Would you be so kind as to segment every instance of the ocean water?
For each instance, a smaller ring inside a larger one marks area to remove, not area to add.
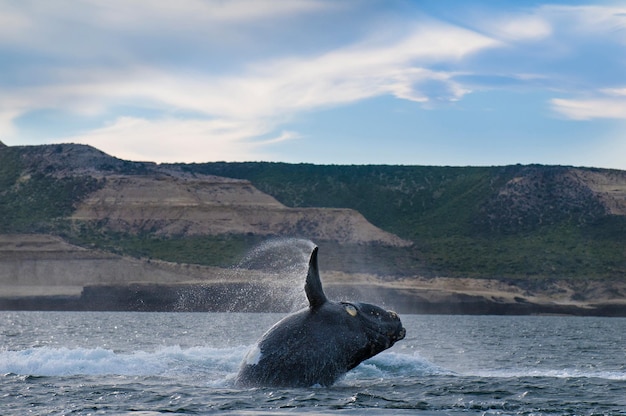
[[[279,314],[213,313],[0,312],[0,415],[11,415],[228,414],[235,415],[336,414],[361,415],[406,414],[429,415],[461,414],[494,415],[626,415],[626,318],[455,316],[401,315],[408,336],[389,350],[363,363],[331,387],[290,389],[265,388],[241,389],[234,386],[233,381],[243,356],[265,330],[284,315]]]

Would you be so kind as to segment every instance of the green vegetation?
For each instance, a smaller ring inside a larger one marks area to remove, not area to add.
[[[186,169],[195,172],[250,180],[257,188],[273,196],[285,205],[293,207],[332,207],[351,208],[360,212],[373,224],[407,239],[418,240],[432,233],[457,234],[461,231],[465,233],[479,207],[477,203],[486,199],[493,191],[499,168],[473,168],[405,166],[322,166],[306,164],[295,165],[279,163],[211,163],[198,165],[185,165]]]
[[[473,238],[461,236],[457,237],[436,238],[429,240],[429,248],[426,254],[426,260],[437,269],[446,270],[453,276],[482,277],[493,277],[513,279],[562,278],[594,279],[601,278],[624,278],[626,274],[626,249],[623,241],[587,238],[590,228],[581,229],[569,226],[547,227],[536,232],[502,236]]]
[[[251,248],[263,241],[262,237],[245,235],[195,236],[166,238],[147,234],[131,235],[124,233],[109,232],[90,226],[83,225],[63,233],[63,236],[73,243],[82,246],[96,248],[118,254],[127,255],[139,258],[156,259],[172,262],[222,267],[228,267],[238,263]]]
[[[70,215],[79,201],[102,184],[95,179],[87,176],[57,178],[38,172],[22,174],[24,169],[20,149],[16,148],[5,147],[0,149],[0,233],[16,233],[49,232],[56,230],[54,222]]]
[[[307,164],[262,163],[208,163],[166,166],[197,174],[209,174],[249,180],[259,189],[290,207],[331,207],[356,209],[375,225],[415,243],[412,247],[402,248],[337,244],[329,241],[317,241],[325,253],[326,267],[338,270],[400,275],[438,275],[466,277],[491,277],[516,280],[626,278],[626,217],[606,215],[596,197],[567,176],[567,168],[544,166],[466,167],[392,166],[323,166]],[[221,266],[236,264],[250,248],[262,241],[264,237],[247,235],[158,237],[153,234],[133,235],[108,231],[102,224],[80,224],[67,221],[77,203],[105,183],[86,175],[63,175],[65,160],[70,160],[71,151],[77,152],[86,160],[94,160],[102,171],[131,174],[154,174],[159,168],[154,165],[120,161],[99,153],[91,154],[88,147],[60,147],[50,156],[59,158],[57,162],[46,160],[38,169],[28,157],[38,149],[0,147],[0,233],[48,232],[60,234],[73,242],[132,256],[179,262]]]
[[[77,202],[84,196],[96,189],[100,185],[96,179],[89,177],[67,178],[58,179],[40,174],[35,175],[22,181],[11,189],[2,193],[2,202],[0,206],[0,232],[4,233],[45,232],[52,231],[54,221],[71,215]]]
[[[250,180],[256,187],[289,206],[316,206],[352,208],[359,211],[373,224],[414,242],[413,250],[395,249],[396,255],[386,254],[396,259],[402,258],[406,268],[412,268],[424,274],[514,279],[559,278],[626,278],[626,217],[603,216],[594,201],[582,191],[579,200],[567,199],[558,193],[561,188],[566,194],[573,185],[557,176],[566,168],[536,166],[470,167],[378,166],[321,166],[305,164],[295,165],[276,163],[211,163],[184,167],[194,172],[219,175]],[[499,201],[494,196],[510,179],[523,173],[533,177],[532,186],[538,197],[514,213],[507,200]]]
[[[222,267],[228,267],[239,263],[251,249],[269,239],[261,236],[236,234],[213,236],[159,237],[150,234],[134,235],[123,233],[107,232],[95,227],[83,225],[76,227],[70,232],[68,223],[62,236],[76,245],[95,248],[118,254],[128,255],[139,258],[163,260],[173,262]],[[319,245],[324,254],[324,268],[356,273],[375,273],[383,275],[393,274],[397,276],[414,275],[421,267],[415,248],[399,248],[371,245],[341,244],[330,241],[321,241]]]
[[[20,175],[22,169],[22,165],[20,159],[20,153],[16,148],[2,147],[0,146],[0,196],[6,190],[13,186],[17,181]]]

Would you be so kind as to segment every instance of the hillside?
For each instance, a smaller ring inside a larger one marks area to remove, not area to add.
[[[343,208],[289,208],[253,187],[248,181],[201,175],[191,177],[166,175],[140,176],[112,176],[107,177],[104,185],[81,201],[69,219],[76,223],[97,223],[111,231],[134,234],[151,234],[157,237],[185,237],[203,235],[218,235],[231,234],[264,236],[285,235],[290,236],[305,235],[312,239],[337,241],[341,243],[376,244],[395,246],[407,246],[411,243],[370,225],[357,211]]]
[[[49,267],[56,273],[45,293],[72,297],[92,286],[148,284],[164,285],[212,281],[242,259],[250,249],[265,241],[287,237],[311,239],[324,251],[324,266],[332,283],[341,294],[360,286],[386,288],[386,303],[400,302],[407,311],[499,311],[537,312],[562,313],[551,309],[532,309],[528,304],[555,304],[589,308],[589,304],[626,304],[626,171],[539,165],[494,167],[363,166],[325,166],[304,164],[260,163],[158,164],[118,160],[86,145],[0,146],[0,233],[5,249],[0,248],[0,281],[14,281],[1,297],[39,293]],[[75,284],[63,284],[62,276],[105,267],[110,271],[91,281],[89,276]],[[33,234],[74,247],[58,251],[61,261],[51,262],[50,244],[32,244]],[[135,271],[120,279],[126,266]]]
[[[260,269],[241,263],[237,268],[222,268],[138,259],[72,245],[58,237],[38,234],[3,234],[0,240],[0,309],[40,310],[191,311],[266,311],[286,312],[303,306],[305,302],[302,287],[302,280],[305,273],[309,243],[304,241],[284,241],[259,248],[257,253],[250,256],[247,261],[268,260],[267,255],[288,251],[289,255],[278,262],[273,258],[271,269]],[[370,274],[338,272],[324,269],[324,286],[330,297],[341,299],[357,299],[381,304],[403,313],[519,314],[548,313],[583,315],[625,316],[626,312],[626,282],[558,282],[547,284],[539,290],[531,290],[505,282],[485,279],[407,277],[401,279]],[[330,252],[323,247],[323,254]]]
[[[274,163],[211,163],[181,166],[190,171],[250,180],[255,186],[288,206],[303,206],[348,207],[359,211],[375,225],[415,243],[421,263],[434,273],[447,276],[504,278],[517,280],[542,279],[624,279],[626,274],[626,172],[622,171],[555,166],[457,167],[390,166],[334,166],[294,165]]]

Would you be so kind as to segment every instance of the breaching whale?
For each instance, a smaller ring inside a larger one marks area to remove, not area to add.
[[[406,332],[397,314],[367,303],[339,302],[328,300],[323,290],[319,274],[317,256],[319,248],[315,247],[310,257],[305,286],[305,290],[309,306],[282,319],[269,329],[247,354],[242,363],[235,383],[242,387],[291,387],[330,386],[341,376],[365,360],[392,346],[395,342],[404,338]]]

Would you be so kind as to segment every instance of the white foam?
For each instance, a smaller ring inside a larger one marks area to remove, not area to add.
[[[352,378],[356,379],[361,378],[388,378],[408,376],[449,375],[453,375],[454,373],[430,362],[417,354],[406,354],[394,352],[383,352],[361,363],[352,373],[348,373],[347,378]]]
[[[591,371],[575,369],[525,369],[513,368],[511,369],[505,369],[489,370],[489,369],[474,371],[463,375],[491,378],[505,378],[538,377],[561,378],[596,378],[609,380],[622,381],[626,380],[626,372],[620,371]]]
[[[247,353],[245,360],[246,364],[249,365],[257,365],[262,357],[262,353],[257,344]]]
[[[22,375],[52,376],[87,375],[169,375],[202,373],[208,377],[226,377],[236,371],[245,351],[246,347],[223,348],[197,347],[183,349],[178,346],[170,346],[160,348],[152,352],[141,351],[121,352],[100,348],[91,349],[83,348],[52,348],[48,347],[34,348],[18,351],[0,351],[0,374],[12,373]]]
[[[217,348],[200,346],[187,348],[176,346],[161,347],[153,351],[136,351],[122,352],[101,348],[62,348],[42,347],[15,351],[7,350],[0,350],[0,374],[9,374],[43,376],[101,375],[182,377],[201,377],[209,385],[217,387],[230,385],[238,370],[241,362],[245,359],[248,364],[258,363],[262,355],[257,345],[252,347],[242,346],[223,348]],[[541,369],[535,368],[487,369],[456,373],[432,363],[417,354],[407,354],[395,352],[384,352],[362,363],[344,377],[349,383],[356,380],[375,379],[389,379],[420,376],[454,375],[501,378],[514,377],[591,378],[597,378],[611,380],[626,380],[626,372],[622,370],[614,371],[571,369]]]

